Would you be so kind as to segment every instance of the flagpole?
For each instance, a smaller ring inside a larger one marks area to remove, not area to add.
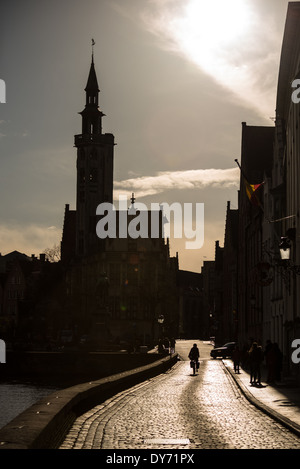
[[[236,159],[234,160],[239,168],[241,173],[245,180],[247,180],[247,179],[242,169],[240,164],[239,163],[238,159]]]

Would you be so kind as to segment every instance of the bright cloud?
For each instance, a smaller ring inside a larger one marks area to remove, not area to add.
[[[238,168],[232,168],[228,169],[204,169],[169,172],[160,172],[154,176],[145,176],[132,178],[121,181],[115,181],[114,186],[114,197],[117,201],[119,195],[126,195],[130,196],[132,192],[138,193],[139,198],[164,192],[173,189],[179,190],[188,189],[202,189],[208,187],[231,187],[238,186],[240,175]]]

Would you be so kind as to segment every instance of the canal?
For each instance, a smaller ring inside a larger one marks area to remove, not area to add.
[[[21,413],[42,398],[59,389],[60,388],[54,386],[37,384],[26,382],[9,381],[7,382],[0,382],[0,429]]]

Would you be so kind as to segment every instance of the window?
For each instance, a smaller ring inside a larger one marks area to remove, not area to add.
[[[98,178],[98,173],[96,168],[92,168],[91,167],[90,172],[89,178],[90,182],[95,182],[93,183],[97,182]]]

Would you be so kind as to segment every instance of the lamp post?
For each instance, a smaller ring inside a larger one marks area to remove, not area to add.
[[[160,325],[161,331],[162,332],[163,332],[163,327],[164,319],[165,319],[163,315],[160,315],[158,318],[158,324]],[[162,335],[164,334],[160,334]]]
[[[280,255],[282,261],[289,261],[290,259],[291,248],[289,240],[287,237],[281,237],[281,241],[279,245]]]
[[[300,266],[292,264],[291,259],[291,248],[290,239],[287,237],[281,237],[281,242],[280,240],[279,246],[281,261],[281,266],[282,266],[288,271],[290,271],[297,275],[300,275]]]

